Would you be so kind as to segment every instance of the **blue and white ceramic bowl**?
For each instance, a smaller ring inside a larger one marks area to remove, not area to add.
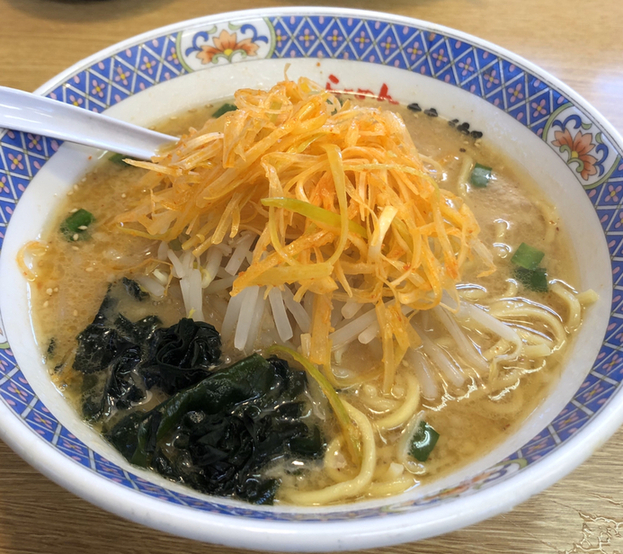
[[[575,245],[582,288],[594,288],[601,298],[589,311],[559,385],[517,433],[484,458],[431,486],[383,500],[323,508],[257,507],[228,500],[205,497],[133,467],[78,418],[50,382],[29,325],[27,288],[14,260],[17,251],[26,241],[36,238],[51,207],[95,162],[98,152],[42,137],[8,130],[0,132],[0,239],[2,243],[0,306],[3,322],[0,349],[0,436],[31,464],[71,491],[115,513],[162,530],[205,541],[255,549],[301,551],[355,549],[420,539],[449,531],[507,510],[570,472],[610,436],[623,420],[623,352],[623,139],[588,103],[547,73],[507,51],[473,37],[429,23],[379,13],[322,8],[281,8],[216,15],[163,28],[120,43],[77,64],[39,89],[39,94],[146,126],[173,113],[229,95],[242,86],[266,87],[283,78],[286,66],[290,79],[304,74],[329,87],[376,95],[383,102],[417,102],[422,108],[435,108],[442,117],[470,122],[530,173],[555,203]]]

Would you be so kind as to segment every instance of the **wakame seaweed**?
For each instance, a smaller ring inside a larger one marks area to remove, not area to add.
[[[138,284],[125,277],[121,282],[111,285],[92,323],[77,336],[78,345],[73,364],[74,369],[83,374],[83,415],[90,420],[98,420],[111,414],[114,408],[126,409],[143,400],[148,390],[155,386],[168,394],[173,394],[202,380],[221,357],[221,343],[219,334],[212,325],[184,318],[170,328],[162,328],[160,320],[154,315],[133,322],[117,311],[118,297],[124,294],[134,301],[144,301],[143,292]]]
[[[149,297],[149,293],[143,290],[137,282],[126,277],[123,277],[122,282],[126,292],[137,301],[143,301]]]
[[[79,334],[73,368],[83,374],[83,414],[89,421],[103,421],[105,436],[132,464],[151,468],[171,479],[182,482],[202,492],[222,496],[231,496],[260,504],[271,504],[281,481],[265,473],[274,464],[321,457],[326,446],[317,423],[310,414],[303,394],[307,385],[305,372],[292,369],[286,361],[276,357],[266,359],[256,353],[226,368],[216,369],[221,357],[221,337],[212,325],[185,318],[165,329],[157,317],[151,315],[134,322],[120,312],[119,306],[134,302],[143,302],[146,298],[138,283],[125,278],[110,286],[94,320]],[[141,412],[139,406],[153,386],[170,397],[150,411]]]
[[[149,362],[152,368],[152,377],[156,379],[156,383],[165,393],[172,394],[196,383],[206,376],[206,371],[220,360],[221,352],[221,337],[213,326],[202,322],[196,322],[190,319],[185,318],[169,328],[158,330],[153,352],[153,357]]]
[[[259,504],[271,504],[280,482],[276,479],[262,476],[264,470],[280,459],[290,460],[319,458],[325,447],[318,425],[309,426],[301,418],[306,408],[301,396],[306,386],[305,373],[291,369],[286,361],[273,357],[267,360],[256,353],[230,366],[213,372],[195,386],[179,392],[149,412],[143,413],[133,412],[117,423],[106,435],[109,441],[133,464],[154,469],[166,477],[183,482],[202,492],[222,496],[232,496]]]

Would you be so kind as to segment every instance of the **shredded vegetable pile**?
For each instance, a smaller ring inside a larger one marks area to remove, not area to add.
[[[198,259],[212,247],[247,233],[253,256],[247,269],[237,275],[230,294],[234,297],[250,286],[291,287],[297,302],[309,291],[315,294],[310,331],[300,338],[303,353],[314,363],[331,368],[331,316],[333,301],[374,305],[383,347],[384,389],[389,390],[404,353],[422,342],[409,322],[410,314],[440,305],[444,291],[458,302],[456,287],[467,259],[476,259],[482,266],[482,276],[495,271],[491,255],[478,238],[479,227],[470,209],[456,196],[438,186],[419,155],[400,117],[388,110],[357,106],[306,79],[281,82],[268,91],[244,89],[235,93],[236,110],[207,121],[201,130],[192,130],[173,147],[150,162],[131,161],[127,163],[150,170],[143,180],[150,193],[137,207],[119,216],[117,221],[127,233],[167,242],[177,240]]]

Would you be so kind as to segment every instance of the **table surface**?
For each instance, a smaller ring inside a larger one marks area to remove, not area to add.
[[[621,36],[622,0],[427,0],[384,0],[383,10],[447,25],[493,42],[530,59],[572,87],[600,110],[619,131],[623,131],[623,43]],[[554,486],[509,512],[463,530],[416,543],[377,549],[374,553],[500,553],[535,554],[592,552],[612,554],[623,551],[623,464],[618,455],[623,448],[622,429],[585,464]],[[0,84],[31,91],[65,68],[87,56],[121,40],[170,23],[223,11],[223,2],[211,0],[0,0]],[[40,475],[0,442],[0,554],[81,552],[126,554],[142,552],[233,553],[231,549],[206,545],[157,532],[114,516],[81,500]],[[230,9],[244,9],[273,6],[332,5],[311,0],[286,0],[279,2],[259,0],[238,0]],[[339,0],[339,6],[377,10],[380,5],[376,0]]]

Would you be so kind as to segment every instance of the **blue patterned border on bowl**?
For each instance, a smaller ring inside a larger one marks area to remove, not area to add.
[[[295,15],[221,22],[200,28],[194,27],[134,44],[73,74],[46,95],[57,100],[99,112],[142,90],[187,73],[229,63],[248,62],[265,58],[315,58],[348,59],[400,68],[454,85],[488,101],[530,129],[560,156],[586,191],[602,224],[611,256],[614,292],[607,334],[595,364],[575,396],[547,428],[507,459],[465,483],[431,496],[378,508],[367,508],[306,514],[259,510],[249,506],[232,506],[215,499],[199,499],[156,485],[121,468],[97,454],[66,430],[38,399],[18,366],[7,342],[0,344],[0,398],[34,432],[64,455],[106,479],[167,502],[219,514],[285,521],[350,520],[415,510],[461,495],[469,494],[498,483],[554,451],[590,421],[609,402],[623,380],[623,246],[623,163],[615,142],[599,124],[552,85],[505,58],[461,38],[373,18]],[[9,130],[0,135],[0,243],[19,199],[34,176],[61,145],[57,140]]]

